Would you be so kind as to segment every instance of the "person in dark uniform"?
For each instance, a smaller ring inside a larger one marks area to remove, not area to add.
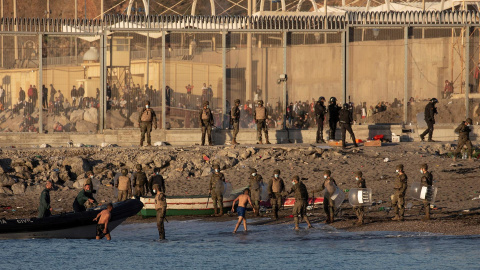
[[[437,109],[434,105],[439,102],[436,98],[432,98],[425,108],[424,117],[425,120],[427,125],[427,129],[420,135],[421,140],[424,141],[426,135],[428,134],[428,142],[434,142],[432,139],[434,129],[435,119],[435,114],[438,114]]]
[[[342,148],[346,149],[346,141],[345,143],[346,137],[346,131],[348,131],[351,136],[352,139],[355,146],[356,147],[358,147],[351,125],[353,121],[352,114],[350,110],[350,106],[346,103],[345,103],[340,111],[340,117],[339,115],[341,128],[342,136]]]
[[[42,87],[42,105],[44,109],[48,109],[48,89],[44,84]]]
[[[91,187],[89,184],[85,184],[83,190],[81,190],[75,199],[73,204],[73,208],[74,212],[81,212],[86,211],[86,207],[85,204],[87,203],[91,205],[96,204],[97,202],[94,198],[92,193],[91,191]]]
[[[255,108],[254,115],[255,122],[257,126],[257,136],[258,140],[257,144],[262,144],[262,130],[264,131],[266,142],[266,144],[270,144],[268,136],[268,127],[266,121],[267,117],[268,119],[268,114],[267,110],[263,105],[263,100],[259,100],[257,104],[259,105]]]
[[[428,171],[428,165],[426,164],[422,164],[420,171],[422,175],[421,180],[421,186],[424,187],[431,187],[433,184],[433,178],[432,174]],[[425,210],[425,216],[422,220],[426,221],[431,219],[430,218],[430,203],[426,198],[423,202]]]
[[[42,218],[51,216],[52,206],[51,208],[50,201],[50,190],[52,189],[53,185],[51,181],[47,181],[46,184],[45,188],[42,192],[40,198],[40,202],[38,210],[38,218]]]
[[[147,141],[147,146],[151,146],[151,135],[152,127],[157,130],[157,120],[156,115],[153,109],[150,108],[150,101],[146,101],[145,103],[145,107],[139,115],[138,121],[141,132],[141,135],[140,146],[143,146],[143,143],[145,139],[145,135],[146,133]]]
[[[325,118],[326,108],[324,104],[325,100],[325,99],[322,95],[316,103],[314,109],[316,117],[317,124],[317,128],[316,143],[325,143],[324,139],[323,138],[323,132],[324,122]]]
[[[466,121],[462,121],[462,122],[455,130],[455,132],[459,133],[458,144],[457,142],[457,147],[453,154],[453,161],[456,161],[456,156],[460,153],[464,146],[468,147],[467,148],[468,159],[473,162],[472,155],[472,143],[469,137],[469,134],[471,130],[469,125],[472,125],[472,119],[467,117]]]
[[[157,223],[157,227],[159,234],[159,239],[164,241],[165,237],[165,233],[164,222],[166,214],[167,203],[165,194],[161,187],[157,184],[153,184],[152,191],[155,191],[156,194],[155,199],[155,204]]]
[[[323,207],[326,215],[326,219],[325,223],[329,224],[334,222],[334,215],[335,205],[333,200],[331,197],[335,192],[337,188],[337,185],[335,181],[331,176],[331,171],[329,170],[325,170],[324,173],[324,179],[325,179],[322,185],[319,190],[315,191],[318,192],[324,191],[324,198]]]
[[[216,164],[216,165],[213,166],[214,170],[214,172],[211,177],[211,179],[209,185],[209,194],[211,194],[214,208],[214,214],[217,216],[222,216],[223,214],[223,195],[225,179],[224,174],[220,172],[220,166]],[[218,207],[219,209],[221,211],[218,211]]]
[[[404,221],[405,203],[405,196],[407,188],[407,182],[408,178],[404,171],[404,166],[401,164],[396,167],[396,171],[397,175],[394,186],[395,193],[392,196],[392,206],[395,212],[395,217],[391,220],[398,221]]]
[[[214,124],[214,120],[213,115],[209,107],[209,102],[205,101],[202,108],[199,113],[199,118],[201,125],[202,137],[201,141],[201,145],[204,146],[205,144],[205,135],[207,135],[209,145],[211,146],[213,145],[212,140],[211,133],[212,127]]]
[[[330,103],[328,107],[329,121],[330,135],[329,133],[330,140],[335,140],[335,135],[337,124],[339,120],[339,112],[341,108],[336,104],[336,100],[337,101],[335,97],[331,97],[330,99]]]
[[[273,178],[269,181],[268,190],[269,195],[273,213],[274,213],[274,218],[278,220],[278,213],[279,209],[283,204],[282,199],[283,201],[283,194],[285,191],[285,187],[284,182],[282,178],[280,178],[280,170],[276,169],[275,171],[274,169],[274,174]]]
[[[161,168],[158,167],[154,168],[154,175],[150,177],[148,181],[148,185],[149,189],[153,196],[154,195],[155,195],[153,187],[154,185],[158,185],[158,189],[155,191],[158,192],[158,190],[159,190],[164,193],[166,192],[164,179],[160,173],[160,169]]]
[[[293,213],[295,224],[295,230],[299,230],[299,224],[300,220],[304,220],[307,224],[309,228],[313,228],[306,214],[306,210],[308,202],[308,191],[305,185],[300,180],[299,176],[297,175],[292,178],[292,183],[293,185],[289,193],[294,193],[295,201],[293,209]]]
[[[137,164],[136,166],[136,170],[131,176],[131,181],[134,188],[134,195],[138,200],[140,196],[141,197],[145,196],[147,191],[148,191],[148,184],[147,177],[145,173],[142,168],[142,164]]]
[[[259,215],[259,205],[261,198],[261,184],[263,183],[263,179],[261,175],[257,174],[257,170],[253,167],[250,171],[249,184],[249,189],[251,193],[251,199],[253,203],[253,205],[252,205],[256,211],[255,213],[258,217]]]
[[[358,219],[357,224],[357,225],[361,225],[364,224],[364,215],[365,209],[364,211],[364,206],[357,206],[353,208]],[[363,174],[361,171],[357,171],[359,172],[356,172],[356,178],[355,176],[356,184],[357,188],[366,188],[366,182],[364,178],[363,179]]]
[[[231,116],[230,120],[231,124],[233,127],[232,141],[231,144],[234,145],[238,144],[236,140],[239,131],[240,113],[240,108],[239,110],[240,100],[238,99],[235,100],[235,105],[231,110]]]

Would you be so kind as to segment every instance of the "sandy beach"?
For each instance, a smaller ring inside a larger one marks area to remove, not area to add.
[[[478,200],[471,200],[479,197],[480,193],[477,183],[480,163],[460,159],[455,164],[448,155],[456,146],[446,142],[425,143],[413,142],[405,143],[387,144],[381,147],[365,147],[353,148],[343,151],[339,148],[323,149],[313,145],[304,144],[219,146],[209,147],[190,146],[178,147],[123,148],[117,147],[97,148],[2,149],[0,184],[0,205],[2,209],[0,217],[7,219],[36,216],[39,196],[47,179],[55,180],[56,188],[51,194],[54,213],[71,211],[73,199],[79,191],[78,186],[85,177],[86,170],[93,170],[97,181],[95,196],[100,203],[114,201],[112,182],[114,174],[124,167],[131,171],[137,163],[142,164],[149,175],[155,167],[163,168],[161,172],[165,179],[168,196],[206,194],[212,165],[219,164],[228,182],[232,183],[234,189],[247,186],[249,168],[256,168],[266,182],[272,175],[274,169],[280,169],[287,188],[291,187],[291,178],[298,174],[309,190],[322,183],[324,169],[332,170],[332,176],[343,191],[353,188],[355,183],[354,172],[362,171],[368,187],[372,189],[375,203],[366,212],[366,225],[354,226],[355,216],[349,204],[345,202],[333,226],[338,229],[353,231],[404,231],[440,233],[450,235],[465,235],[480,234]],[[427,163],[434,177],[434,184],[438,189],[432,221],[422,222],[421,202],[407,198],[406,222],[394,222],[389,219],[395,215],[382,209],[390,207],[390,196],[393,192],[393,185],[396,164],[404,164],[409,184],[420,181],[421,175],[419,169],[422,163]],[[311,217],[314,224],[325,221],[323,209],[317,207]],[[290,215],[291,209],[285,208],[281,213],[282,218],[277,222],[294,222]],[[132,216],[127,222],[154,222],[154,219],[144,219]],[[206,217],[201,219],[215,221],[225,219],[236,219],[235,215],[218,218]],[[198,219],[198,217],[175,217],[175,219]]]

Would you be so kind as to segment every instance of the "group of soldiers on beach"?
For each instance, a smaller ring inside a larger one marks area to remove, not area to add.
[[[329,140],[335,140],[335,135],[338,123],[340,126],[342,137],[342,148],[346,149],[346,133],[349,133],[355,147],[359,147],[352,128],[353,121],[353,107],[348,103],[339,106],[335,97],[330,97],[328,106],[324,104],[326,100],[322,95],[315,104],[314,108],[317,126],[316,139],[316,143],[327,143],[324,139],[324,124],[328,115],[329,132],[328,136]],[[141,137],[140,146],[142,146],[147,136],[147,145],[151,147],[151,132],[152,128],[157,128],[157,121],[156,114],[150,106],[150,102],[146,101],[145,107],[139,115],[139,125],[141,132]],[[212,128],[214,125],[214,117],[212,111],[209,107],[209,101],[205,101],[202,108],[199,112],[199,120],[202,134],[201,139],[201,145],[204,146],[206,139],[209,146],[213,146],[212,135]],[[264,105],[263,100],[258,100],[257,106],[254,110],[254,116],[257,132],[257,144],[263,144],[262,133],[265,137],[264,144],[271,144],[269,140],[267,120],[268,118],[268,111]],[[465,145],[467,149],[468,160],[473,160],[472,155],[473,147],[469,135],[471,129],[472,119],[467,117],[454,131],[459,134],[457,148],[453,154],[454,161]],[[434,142],[433,135],[435,120],[435,116],[438,112],[435,106],[439,101],[433,97],[425,107],[424,119],[427,125],[427,129],[419,137],[423,142],[428,134],[428,142]],[[230,123],[233,128],[231,144],[238,145],[237,138],[239,132],[240,122],[240,100],[236,99],[230,111]]]

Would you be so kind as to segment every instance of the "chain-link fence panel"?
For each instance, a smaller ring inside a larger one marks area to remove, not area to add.
[[[39,132],[40,108],[42,102],[39,98],[41,89],[38,85],[39,56],[38,36],[29,36],[21,35],[15,36],[1,35],[0,41],[2,49],[0,59],[2,68],[0,72],[0,130],[3,132]]]
[[[38,89],[43,89],[43,99],[42,104],[44,112],[44,124],[46,132],[69,132],[96,133],[98,129],[100,117],[100,83],[99,42],[98,38],[90,37],[45,35],[43,38],[43,86]]]
[[[322,104],[328,107],[328,102],[331,97],[336,97],[341,103],[342,93],[342,52],[341,33],[292,33],[289,37],[288,43],[287,66],[288,81],[287,82],[288,94],[287,117],[287,128],[302,129],[317,128],[317,124],[324,120],[324,129],[327,130],[328,115],[319,112],[319,117],[315,112],[315,106],[320,97],[324,97],[327,101]],[[323,115],[323,119],[320,119],[321,115]]]
[[[356,123],[379,124],[397,124],[402,123],[404,114],[403,107],[406,101],[404,99],[404,69],[405,65],[404,28],[380,28],[376,29],[368,28],[356,28],[351,30],[348,36],[348,80],[347,101],[350,105],[353,111],[353,118]]]
[[[463,29],[441,28],[414,28],[409,30],[408,49],[408,109],[407,124],[417,125],[420,134],[427,129],[426,121],[431,123],[433,118],[436,124],[451,124],[462,120],[465,116],[465,87],[471,83],[465,84],[465,64],[464,60],[465,55],[464,38]],[[438,113],[432,115],[429,103],[433,98],[438,100],[435,106]],[[428,136],[428,132],[423,135]]]
[[[207,101],[214,118],[214,126],[222,127],[222,56],[221,47],[222,39],[221,34],[203,33],[181,33],[171,33],[166,36],[166,106],[166,122],[167,128],[199,128],[201,124],[200,117],[200,112]]]

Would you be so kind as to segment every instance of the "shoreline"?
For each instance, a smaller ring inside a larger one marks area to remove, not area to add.
[[[421,221],[422,215],[416,215],[406,212],[405,221],[394,221],[390,220],[394,215],[378,212],[369,213],[365,217],[365,224],[361,225],[355,225],[357,219],[351,208],[347,208],[340,218],[336,217],[333,224],[324,224],[326,218],[322,209],[316,209],[314,215],[310,215],[309,220],[315,228],[321,225],[331,226],[338,230],[349,232],[398,232],[429,233],[438,234],[446,236],[471,236],[480,235],[480,213],[442,213],[434,214],[432,219],[428,221]],[[252,227],[264,225],[287,224],[294,226],[293,218],[291,215],[291,209],[286,209],[279,212],[280,219],[276,220],[273,219],[265,220],[272,217],[268,214],[255,217],[250,210],[247,213],[247,224]],[[174,221],[197,220],[204,222],[215,222],[236,221],[238,216],[234,213],[229,215],[227,214],[221,217],[205,216],[171,216],[167,217],[168,221]],[[144,218],[137,215],[127,219],[123,224],[148,223],[156,223],[155,217]],[[306,228],[306,224],[303,221],[300,225],[301,228]]]

